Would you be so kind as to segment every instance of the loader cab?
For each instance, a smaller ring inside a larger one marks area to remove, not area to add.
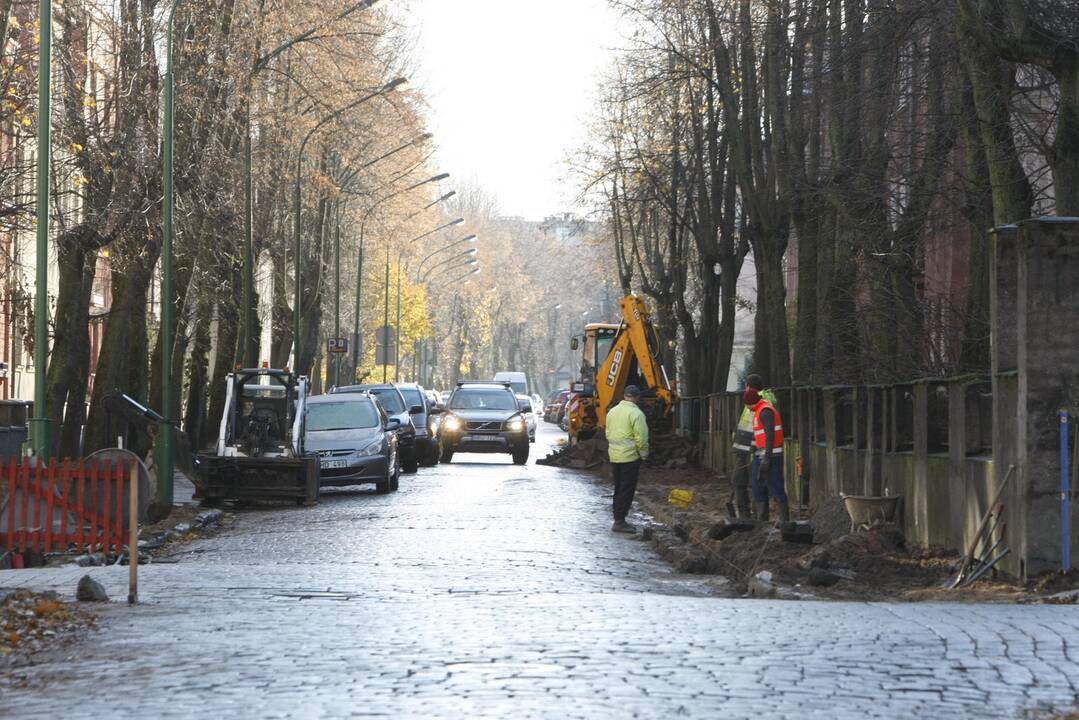
[[[603,365],[616,339],[620,326],[616,324],[604,323],[590,323],[585,326],[584,343],[581,368],[581,380],[586,383],[595,385],[596,369]]]
[[[240,454],[250,457],[265,457],[282,456],[296,453],[294,431],[298,403],[302,394],[298,385],[302,379],[286,371],[260,368],[237,370],[234,376],[233,390],[236,396],[232,404],[233,414],[231,429],[223,439],[225,446],[233,446]]]

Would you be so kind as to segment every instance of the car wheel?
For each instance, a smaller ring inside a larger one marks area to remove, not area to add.
[[[454,453],[454,451],[452,447],[443,446],[440,459],[442,463],[451,463]]]
[[[524,445],[514,449],[512,455],[513,463],[519,465],[523,465],[527,463],[529,455],[529,445]]]
[[[391,480],[391,491],[396,492],[399,488],[401,469],[399,459],[395,459],[394,468]]]
[[[408,474],[416,473],[418,470],[418,452],[416,448],[412,448],[411,450],[403,453],[403,457],[401,462],[401,466],[404,472]]]

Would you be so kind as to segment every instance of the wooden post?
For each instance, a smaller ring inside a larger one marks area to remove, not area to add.
[[[132,462],[130,473],[129,506],[129,584],[128,603],[132,605],[137,603],[138,533],[138,495],[139,475],[138,464],[137,460]]]

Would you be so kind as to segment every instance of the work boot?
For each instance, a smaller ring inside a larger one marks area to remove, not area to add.
[[[767,500],[765,501],[754,501],[756,519],[763,522],[769,520],[769,505]]]
[[[789,504],[786,502],[779,502],[777,505],[778,513],[780,522],[785,523],[789,522],[790,520]]]
[[[628,534],[636,534],[636,528],[623,519],[621,520],[615,520],[611,528],[612,532]]]

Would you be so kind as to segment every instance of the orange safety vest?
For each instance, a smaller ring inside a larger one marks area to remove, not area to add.
[[[772,411],[774,419],[774,437],[773,454],[779,454],[783,452],[784,442],[784,436],[780,413],[770,402],[762,399],[753,409],[753,428],[755,444],[758,450],[764,451],[767,446],[766,432],[761,419],[762,410],[768,409]]]

